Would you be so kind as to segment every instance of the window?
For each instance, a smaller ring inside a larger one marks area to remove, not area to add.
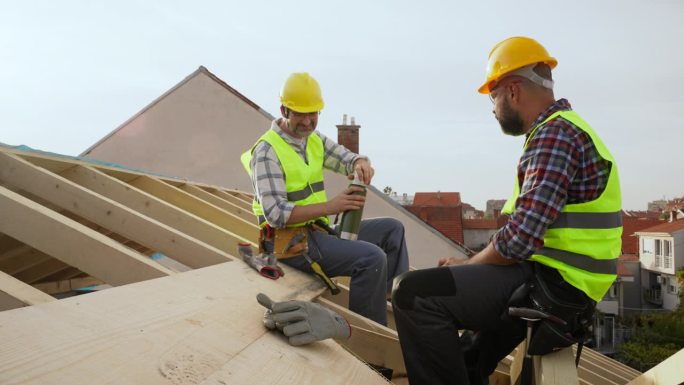
[[[662,250],[661,245],[662,241],[658,239],[659,240],[655,240],[655,252],[656,256],[662,255]]]
[[[671,241],[667,240],[663,241],[663,255],[666,256],[670,256],[671,254]]]
[[[672,257],[667,255],[663,257],[664,259],[664,268],[672,268]]]
[[[676,294],[677,292],[677,288],[676,284],[677,280],[676,279],[672,277],[668,277],[665,282],[666,284],[667,292],[672,294]]]
[[[652,239],[646,238],[642,238],[642,252],[644,253],[648,253],[652,254],[654,251],[654,240]]]

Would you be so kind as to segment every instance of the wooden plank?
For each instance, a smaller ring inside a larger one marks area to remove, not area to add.
[[[336,295],[332,295],[329,291],[325,292],[322,296],[327,299],[336,304],[344,308],[349,308],[349,285],[342,282],[349,282],[348,277],[335,277],[336,283],[341,292]],[[393,330],[396,330],[396,324],[394,318],[392,304],[388,301],[386,310],[387,312],[387,319],[388,323],[387,327]]]
[[[585,347],[582,351],[580,359],[580,367],[587,367],[588,370],[593,371],[598,371],[594,368],[602,368],[604,372],[599,372],[606,377],[618,383],[624,384],[641,375],[641,372],[593,350]],[[576,345],[574,345],[573,348],[576,353]]]
[[[20,307],[28,306],[56,301],[55,298],[36,289],[5,273],[0,270],[0,311],[3,311]]]
[[[247,210],[242,207],[208,192],[205,190],[194,185],[186,183],[176,187],[194,196],[218,207],[241,218],[250,223],[256,224],[254,213],[253,215],[251,209]]]
[[[218,197],[225,200],[230,202],[238,206],[251,213],[252,213],[251,200],[248,202],[246,202],[242,199],[217,188],[205,188],[205,190]],[[256,220],[253,216],[252,222],[256,222]]]
[[[352,324],[368,330],[376,332],[380,334],[394,338],[398,338],[397,332],[383,325],[377,323],[354,312],[353,312],[346,308],[338,305],[322,296],[316,299],[317,302],[332,310],[337,312],[342,315]]]
[[[536,384],[541,385],[556,385],[560,384],[567,385],[577,385],[579,384],[575,362],[571,347],[560,350],[543,356],[534,356],[535,366]]]
[[[520,377],[524,360],[527,343],[524,339],[512,353],[513,357],[509,368],[510,384],[520,384]]]
[[[235,259],[232,255],[236,253],[238,242],[250,242],[256,247],[256,234],[249,239],[241,238],[215,225],[119,180],[90,167],[77,166],[66,171],[61,175],[66,178],[124,205],[148,217],[152,218],[215,248]]]
[[[101,280],[91,277],[86,277],[82,278],[75,278],[57,281],[45,282],[34,284],[31,286],[47,294],[59,294],[69,292],[81,288],[89,286],[95,286],[105,284]]]
[[[229,232],[245,239],[249,239],[255,237],[258,232],[258,228],[255,223],[249,222],[181,190],[158,179],[147,176],[141,176],[128,183],[154,196],[201,218],[220,227]]]
[[[17,254],[12,254],[15,250],[26,246],[20,242],[4,234],[0,234],[0,262],[9,258],[13,258],[12,257]]]
[[[0,153],[0,180],[19,188],[63,209],[71,212],[87,220],[152,249],[157,250],[185,264],[195,268],[223,262],[230,260],[229,256],[217,249],[201,243],[166,225],[132,210],[124,205],[83,187],[65,178],[33,165],[17,156]]]
[[[352,325],[353,329],[351,337],[347,340],[341,340],[337,342],[342,345],[367,362],[392,368],[395,375],[400,377],[406,375],[406,371],[400,346],[398,340],[398,336],[397,332],[338,305],[331,301],[321,296],[315,300],[322,305],[336,312],[344,317]]]
[[[14,275],[29,269],[53,258],[50,256],[37,250],[31,248],[27,246],[25,249],[23,248],[24,253],[18,254],[12,258],[0,263],[0,270],[1,270],[11,275]]]
[[[54,258],[52,258],[39,264],[30,269],[21,272],[14,275],[14,277],[28,284],[31,284],[58,272],[68,269],[70,266],[59,260]]]
[[[244,264],[225,263],[214,266],[62,300],[52,304],[0,313],[0,381],[3,385],[22,384],[88,384],[149,385],[188,384],[279,384],[284,385],[308,383],[343,384],[387,384],[383,379],[330,339],[302,347],[290,347],[281,333],[265,329],[262,324],[263,309],[255,300],[257,292],[264,292],[276,300],[297,299],[308,300],[320,294],[324,288],[309,276],[289,268],[286,277],[275,281],[261,278]]]
[[[684,348],[662,362],[633,380],[627,384],[630,385],[680,385],[684,383],[684,371],[682,367],[684,364]]]
[[[147,258],[124,247],[103,235],[33,202],[3,187],[0,187],[0,211],[14,220],[10,221],[0,221],[0,231],[89,274],[115,286],[159,277],[173,273],[155,264]]]

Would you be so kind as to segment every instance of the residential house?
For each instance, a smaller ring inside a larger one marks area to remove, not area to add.
[[[676,275],[677,271],[684,267],[684,220],[674,220],[641,230],[635,233],[639,238],[639,258],[642,271],[641,278],[641,285],[645,302],[649,308],[657,309],[674,310],[679,304],[679,287]]]

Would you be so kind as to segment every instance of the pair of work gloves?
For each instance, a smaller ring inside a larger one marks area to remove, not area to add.
[[[272,254],[265,254],[253,255],[252,249],[250,243],[238,243],[238,252],[242,259],[251,267],[264,277],[276,280],[285,274],[281,267],[277,263],[277,258]]]
[[[288,338],[288,342],[295,347],[330,338],[339,339],[348,339],[351,334],[351,327],[344,317],[318,304],[310,302],[293,300],[281,302],[274,302],[265,294],[259,293],[256,300],[267,309],[264,315],[263,322],[264,326],[271,330],[279,330]]]

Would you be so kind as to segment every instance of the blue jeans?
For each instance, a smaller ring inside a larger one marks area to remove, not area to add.
[[[309,239],[309,254],[312,259],[318,262],[329,277],[344,276],[351,276],[349,306],[350,310],[383,325],[387,325],[387,297],[391,291],[393,278],[407,271],[409,265],[403,224],[394,218],[374,218],[362,221],[357,241],[343,240],[325,233],[314,231]],[[280,261],[305,272],[312,272],[308,263],[304,257],[298,256]]]

